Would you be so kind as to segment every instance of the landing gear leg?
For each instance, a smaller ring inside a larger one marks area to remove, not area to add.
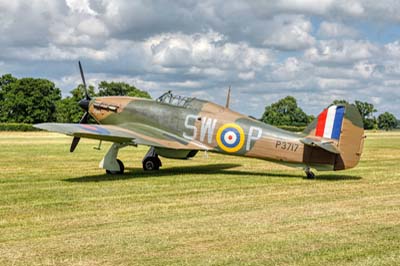
[[[107,174],[123,174],[124,170],[124,165],[121,160],[117,159],[119,149],[120,149],[129,145],[126,143],[113,143],[113,144],[108,151],[102,160],[99,165],[99,167],[105,169]]]
[[[315,174],[311,171],[310,167],[307,166],[305,169],[305,172],[307,176],[307,179],[315,179]]]
[[[144,170],[147,171],[159,170],[159,169],[162,165],[161,161],[155,151],[154,147],[151,147],[147,153],[142,161],[143,167]]]

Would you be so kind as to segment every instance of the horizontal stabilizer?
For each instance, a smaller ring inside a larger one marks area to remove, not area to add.
[[[323,149],[327,151],[335,154],[339,154],[341,153],[334,141],[327,139],[315,139],[306,137],[299,140],[304,144],[309,146],[318,147]]]

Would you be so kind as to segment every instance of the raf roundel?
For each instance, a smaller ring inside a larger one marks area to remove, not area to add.
[[[216,139],[217,142],[219,147],[224,151],[233,153],[239,151],[243,146],[245,139],[244,132],[242,128],[238,125],[233,123],[229,123],[222,126],[221,126],[217,132]]]
[[[110,133],[107,129],[94,125],[82,124],[77,125],[80,127],[80,128],[93,133],[96,133],[104,135],[109,135]]]

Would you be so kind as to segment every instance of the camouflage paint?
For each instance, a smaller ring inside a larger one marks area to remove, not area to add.
[[[243,156],[273,161],[288,164],[310,166],[324,170],[342,170],[356,166],[362,153],[364,134],[361,117],[355,107],[350,105],[345,105],[345,112],[341,128],[341,135],[339,140],[326,139],[315,136],[316,120],[311,123],[303,133],[299,134],[282,130],[266,124],[216,104],[198,99],[193,99],[184,107],[142,98],[126,97],[99,97],[91,100],[89,107],[89,113],[102,125],[111,131],[110,136],[106,137],[87,133],[85,136],[119,142],[125,139],[129,139],[136,144],[153,146],[168,157],[174,157],[179,158],[188,154],[192,151],[203,150],[238,156]],[[328,142],[339,150],[340,154],[330,152],[322,146],[323,142]],[[58,126],[57,130],[48,123],[45,129],[67,133],[66,127]],[[315,140],[315,145],[304,144],[301,140],[306,137],[311,140]],[[121,137],[113,140],[113,135]],[[70,135],[74,135],[73,131]]]

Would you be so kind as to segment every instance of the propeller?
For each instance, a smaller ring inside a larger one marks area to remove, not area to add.
[[[88,122],[89,114],[88,109],[89,111],[89,106],[91,98],[88,93],[88,92],[83,71],[82,66],[80,61],[77,63],[79,64],[79,68],[83,84],[85,94],[85,98],[79,101],[78,105],[84,110],[85,110],[85,112],[81,119],[80,118],[79,124],[87,124]],[[73,152],[77,146],[80,140],[80,137],[74,137],[71,144],[70,148],[70,152]]]
[[[85,98],[83,99],[79,102],[79,106],[87,112],[89,107],[89,105],[91,98],[88,93],[88,92],[87,88],[83,71],[82,66],[80,61],[77,63],[79,64],[79,68],[83,84],[85,94]]]

